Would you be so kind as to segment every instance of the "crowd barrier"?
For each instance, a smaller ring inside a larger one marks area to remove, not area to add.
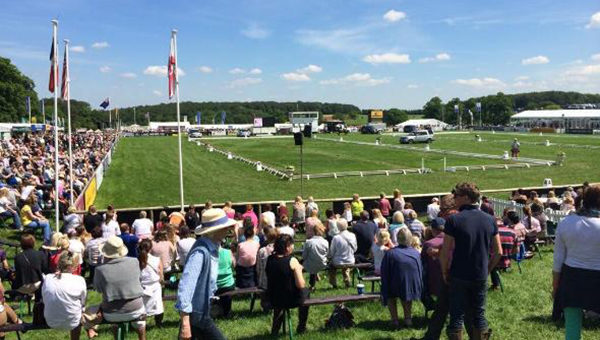
[[[523,210],[524,204],[517,203],[514,201],[495,198],[490,198],[489,200],[493,207],[496,217],[502,217],[503,210],[507,208],[515,210],[519,217],[523,219],[524,215]],[[548,208],[544,210],[544,212],[550,222],[557,224],[565,217],[569,215],[569,212],[552,209]]]

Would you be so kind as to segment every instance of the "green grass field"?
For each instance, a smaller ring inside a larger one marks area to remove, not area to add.
[[[600,146],[600,137],[580,136],[517,134],[522,142],[522,156],[527,157],[554,160],[558,152],[563,151],[568,155],[564,167],[537,167],[529,169],[498,170],[445,173],[440,171],[443,166],[443,154],[391,149],[386,144],[398,145],[398,136],[382,135],[382,146],[346,144],[321,140],[325,138],[339,139],[338,135],[323,135],[308,141],[305,147],[305,173],[350,170],[383,170],[410,167],[420,167],[421,158],[425,158],[425,166],[434,170],[434,173],[401,175],[315,179],[304,181],[305,196],[311,195],[318,199],[349,197],[355,192],[365,196],[375,196],[382,191],[389,193],[395,188],[401,188],[405,194],[449,191],[458,181],[470,180],[477,182],[482,189],[497,189],[541,185],[544,178],[552,178],[554,185],[600,181],[600,172],[597,160],[600,155],[600,148],[573,147],[571,144]],[[125,138],[120,141],[112,163],[106,174],[96,202],[99,207],[114,204],[117,208],[174,205],[178,204],[179,194],[177,148],[177,137],[142,137],[138,138]],[[200,203],[209,199],[215,202],[231,201],[250,201],[291,199],[300,192],[300,180],[285,181],[263,172],[256,172],[253,167],[238,161],[228,160],[222,155],[209,152],[203,147],[183,141],[185,203]],[[210,143],[218,147],[231,150],[243,156],[282,168],[293,164],[299,173],[298,147],[294,146],[292,139],[240,139],[211,139]],[[438,134],[430,148],[500,155],[509,149],[513,134],[479,133],[485,141],[476,143],[472,134]],[[447,156],[447,166],[499,164],[503,161],[468,157]],[[348,134],[344,140],[375,142],[375,135]],[[546,138],[557,145],[548,146],[532,144],[545,142]]]

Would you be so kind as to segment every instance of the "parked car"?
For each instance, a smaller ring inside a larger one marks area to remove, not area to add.
[[[364,134],[379,134],[383,132],[385,128],[385,124],[367,124],[362,127],[360,131]]]
[[[192,138],[200,138],[202,137],[202,133],[198,131],[193,131],[195,132],[191,132],[189,136]]]
[[[418,130],[416,131],[411,133],[405,136],[402,136],[399,140],[401,144],[424,143],[431,143],[434,139],[434,135],[428,131],[426,130]]]
[[[248,130],[239,130],[237,134],[238,137],[249,137],[251,136],[251,132]]]

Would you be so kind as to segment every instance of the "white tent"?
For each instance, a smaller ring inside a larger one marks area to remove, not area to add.
[[[589,128],[596,129],[600,128],[600,109],[564,109],[562,110],[529,110],[523,111],[511,116],[511,120],[513,123],[527,127],[546,127],[565,128]]]
[[[444,129],[448,124],[439,120],[435,119],[411,119],[401,123],[394,126],[401,131],[405,126],[416,126],[419,128],[423,128],[429,126],[435,131],[440,131]]]

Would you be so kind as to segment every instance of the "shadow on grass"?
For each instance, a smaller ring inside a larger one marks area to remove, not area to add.
[[[387,320],[370,320],[358,322],[355,326],[356,328],[360,328],[368,330],[372,330],[375,329],[385,331],[394,331],[396,330],[392,325],[391,321],[386,319]],[[428,319],[423,316],[418,317],[413,317],[413,325],[410,329],[426,329],[427,327]],[[400,329],[408,329],[402,325]]]
[[[534,316],[529,316],[524,318],[523,320],[525,321],[537,323],[542,324],[549,326],[553,326],[557,328],[555,329],[560,329],[562,326],[562,322],[558,322],[553,321],[551,315],[536,315]]]

